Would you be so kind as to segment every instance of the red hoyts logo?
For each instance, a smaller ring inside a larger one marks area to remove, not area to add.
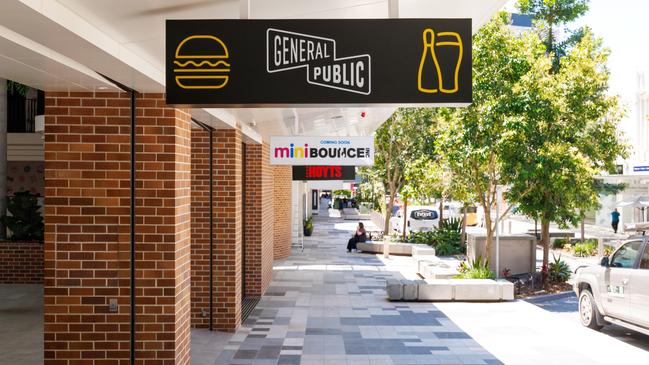
[[[306,178],[342,178],[342,166],[306,166]]]

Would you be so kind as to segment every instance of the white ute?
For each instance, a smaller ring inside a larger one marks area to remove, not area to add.
[[[579,314],[581,322],[584,326],[597,330],[609,323],[617,324],[626,328],[649,335],[649,236],[633,237],[621,245],[610,257],[603,257],[600,266],[582,267],[577,269],[575,275],[574,290],[579,299]]]

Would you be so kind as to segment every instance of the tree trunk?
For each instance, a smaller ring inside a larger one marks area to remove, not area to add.
[[[541,238],[543,249],[543,256],[542,277],[542,281],[544,286],[547,282],[548,270],[549,258],[550,236],[550,231],[549,233],[550,226],[550,222],[542,218],[541,223]]]
[[[462,227],[461,238],[460,247],[464,248],[466,245],[466,237],[467,217],[467,207],[468,206],[464,205],[463,212],[463,218]]]
[[[391,192],[390,193],[390,198],[387,204],[387,208],[385,213],[384,230],[383,235],[388,235],[390,231],[390,219],[392,215],[392,210],[394,205],[395,193]]]
[[[443,210],[444,206],[444,201],[443,196],[441,199],[440,197],[439,208],[439,222],[438,227],[441,225],[442,221],[444,218],[444,214]]]
[[[584,242],[585,240],[585,217],[582,217],[581,222],[581,227],[580,234],[581,242]]]
[[[407,212],[407,196],[404,195],[403,200],[403,218],[402,241],[406,243],[406,241],[407,233],[406,235],[407,227],[407,221],[408,217]]]
[[[487,232],[486,235],[486,248],[487,256],[487,257],[483,258],[488,260],[489,256],[490,251],[491,253],[491,248],[493,244],[493,229],[491,216],[491,212],[489,211],[489,213],[485,212],[485,224]]]

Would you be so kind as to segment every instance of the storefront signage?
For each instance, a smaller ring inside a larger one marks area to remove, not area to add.
[[[335,166],[368,166],[373,164],[374,158],[374,137],[329,137],[278,136],[270,138],[270,163],[273,165],[288,165],[299,166],[312,165]]]
[[[352,181],[356,179],[355,166],[342,166],[293,166],[292,169],[293,181],[305,181],[334,180],[339,180]]]
[[[471,102],[471,19],[311,19],[307,20],[166,20],[166,88],[167,104],[179,106],[228,106],[245,107],[303,105],[416,104],[467,104]]]
[[[634,166],[633,169],[634,172],[648,172],[649,170],[649,166],[645,165],[643,166]]]

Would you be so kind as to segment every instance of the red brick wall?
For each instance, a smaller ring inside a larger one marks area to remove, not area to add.
[[[269,144],[246,144],[246,174],[245,189],[246,193],[245,216],[246,225],[245,230],[245,283],[245,296],[250,297],[259,297],[263,295],[272,279],[273,251],[273,177],[271,168],[269,164]]]
[[[127,94],[106,92],[88,93],[46,92],[45,129],[45,313],[44,318],[45,364],[87,364],[98,365],[127,364],[129,355],[129,255],[130,101]],[[190,117],[187,111],[166,107],[163,94],[143,94],[138,97],[137,105],[136,278],[137,314],[136,319],[138,364],[154,365],[189,364],[190,294],[190,154]],[[109,313],[109,298],[117,298],[119,313]]]
[[[191,266],[191,301],[192,327],[207,328],[209,323],[209,215],[209,132],[199,129],[192,129],[191,146]],[[203,311],[208,315],[203,317]]]
[[[30,243],[5,241],[7,242],[0,242],[0,284],[32,284],[43,283],[43,244],[38,242]]]
[[[288,257],[291,252],[291,213],[292,209],[291,204],[292,194],[292,168],[289,166],[273,166],[274,212],[274,258],[276,259]]]
[[[214,130],[215,164],[214,168],[215,180],[214,192],[215,196],[215,252],[214,313],[215,329],[234,332],[239,326],[241,321],[242,249],[242,138],[240,130]]]

